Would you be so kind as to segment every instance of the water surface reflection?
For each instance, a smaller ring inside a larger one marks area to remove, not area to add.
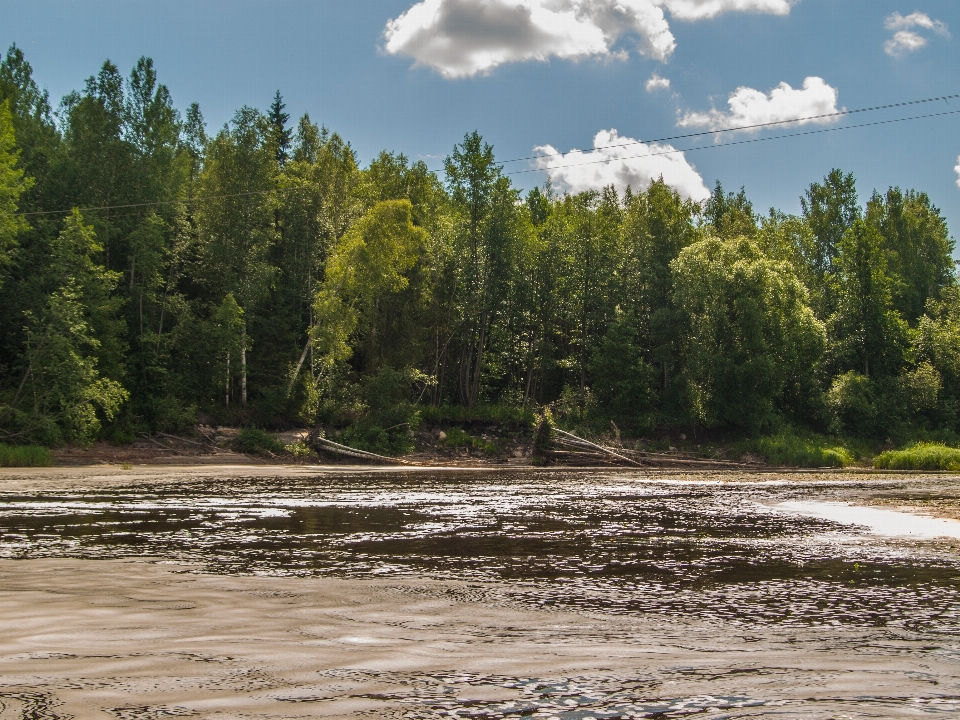
[[[913,543],[870,536],[864,529],[776,509],[776,503],[835,497],[849,490],[851,483],[768,482],[736,483],[671,481],[593,472],[532,471],[524,473],[366,473],[318,472],[315,476],[246,478],[214,477],[39,495],[0,494],[0,558],[64,557],[101,558],[148,556],[199,564],[214,572],[346,576],[420,575],[482,581],[509,581],[496,589],[500,601],[576,607],[602,612],[692,615],[722,623],[845,624],[957,630],[960,566],[949,541]]]

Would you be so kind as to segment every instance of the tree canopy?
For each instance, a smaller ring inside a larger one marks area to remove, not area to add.
[[[280,427],[305,424],[352,432],[357,442],[396,444],[424,405],[555,407],[594,425],[638,433],[681,428],[707,432],[756,433],[784,424],[880,438],[911,430],[960,433],[960,303],[951,236],[941,212],[921,189],[891,187],[861,197],[853,175],[834,168],[799,192],[801,212],[757,214],[745,188],[730,192],[719,183],[706,203],[689,202],[661,180],[639,187],[562,194],[548,183],[523,194],[503,171],[491,145],[475,130],[451,148],[440,173],[399,153],[384,151],[363,166],[345,138],[305,116],[292,123],[280,93],[261,99],[266,110],[243,106],[221,130],[208,132],[198,103],[179,111],[150,58],[140,58],[126,76],[109,60],[53,112],[22,51],[13,46],[0,64],[0,433],[17,440],[82,441],[188,428],[200,420]]]

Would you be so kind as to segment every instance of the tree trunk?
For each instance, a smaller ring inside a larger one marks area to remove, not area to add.
[[[228,351],[226,355],[226,365],[225,388],[225,407],[229,408],[230,394],[230,352]]]
[[[489,317],[487,311],[484,311],[481,321],[481,325],[477,349],[475,365],[473,369],[473,376],[470,382],[469,393],[468,406],[471,410],[476,403],[481,379],[482,365],[487,326],[489,322]]]
[[[247,374],[246,351],[246,334],[245,327],[242,334],[241,353],[241,403],[242,407],[245,407],[247,402]]]
[[[312,346],[312,340],[308,338],[307,342],[288,385],[286,396],[289,397],[292,391],[292,389],[298,376],[302,366]]]

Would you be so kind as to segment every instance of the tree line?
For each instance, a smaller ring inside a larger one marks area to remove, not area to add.
[[[955,433],[960,423],[960,298],[947,223],[924,192],[894,187],[861,200],[852,175],[835,170],[803,191],[800,215],[756,212],[744,191],[726,192],[719,183],[706,203],[691,203],[662,181],[637,189],[560,194],[548,184],[524,194],[515,188],[478,132],[467,133],[437,173],[401,154],[383,152],[362,168],[348,141],[304,116],[293,125],[278,91],[266,112],[245,106],[219,131],[209,132],[197,103],[179,113],[149,58],[141,58],[126,78],[110,61],[53,109],[21,51],[13,46],[0,68],[0,440],[51,444],[186,430],[200,419],[261,426],[319,425],[342,430],[357,444],[402,450],[424,407],[456,407],[468,415],[492,406],[544,408],[580,422],[641,434],[667,429],[758,433],[785,426],[875,438],[914,432]]]

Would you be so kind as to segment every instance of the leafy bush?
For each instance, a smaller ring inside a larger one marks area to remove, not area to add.
[[[344,430],[338,439],[339,443],[358,449],[389,456],[397,456],[409,453],[413,448],[413,441],[409,427],[414,427],[413,422],[405,422],[396,426],[385,428],[370,418],[362,418]]]
[[[0,443],[0,467],[44,467],[53,465],[53,461],[47,448],[34,445],[16,446],[10,446]]]
[[[770,464],[795,467],[844,467],[853,463],[854,458],[851,452],[845,447],[838,445],[826,438],[815,436],[803,437],[788,433],[782,433],[775,436],[761,438],[748,444],[749,450],[761,456]]]
[[[53,419],[43,415],[24,412],[6,405],[0,405],[0,429],[9,440],[14,438],[19,442],[56,448],[64,443],[63,433],[57,423]]]
[[[835,378],[826,398],[832,415],[830,426],[831,432],[858,435],[870,435],[874,429],[876,414],[874,392],[869,378],[853,371],[852,370]]]
[[[480,450],[489,454],[497,454],[499,451],[499,447],[496,441],[489,441],[470,435],[458,427],[448,429],[445,444],[454,447],[465,447]]]
[[[518,405],[506,405],[502,404],[478,405],[473,408],[445,404],[441,406],[423,406],[420,411],[423,421],[432,424],[495,423],[505,426],[513,426],[519,428],[529,428],[534,423],[536,416],[532,409]]]
[[[886,451],[877,456],[874,460],[874,467],[880,469],[903,470],[946,470],[953,471],[960,470],[960,449],[952,448],[939,443],[925,443],[921,442],[905,449]]]
[[[242,430],[234,441],[233,446],[237,451],[250,454],[267,454],[271,455],[282,454],[285,450],[284,445],[272,435],[256,427],[250,427]]]
[[[295,441],[295,442],[284,446],[286,451],[294,457],[298,459],[305,459],[316,455],[311,448],[304,441]]]

